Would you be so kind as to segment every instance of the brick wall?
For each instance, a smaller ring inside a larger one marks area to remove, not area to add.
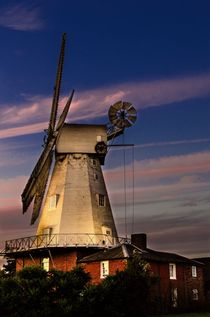
[[[17,257],[16,258],[16,271],[19,271],[23,269],[23,267],[28,266],[37,265],[41,266],[43,258],[48,258],[50,259],[49,263],[50,269],[54,269],[53,268],[64,271],[68,271],[74,268],[77,264],[77,260],[81,259],[81,258],[89,255],[98,251],[98,249],[96,248],[88,248],[84,247],[86,248],[57,248],[51,249],[49,254],[48,249],[41,249],[31,250],[31,252],[26,252],[21,254],[21,256]],[[52,261],[51,259],[52,256]]]
[[[103,278],[100,277],[100,261],[96,261],[98,262],[91,262],[83,263],[82,266],[86,272],[90,273],[91,277],[91,283],[96,284],[98,284],[102,282]],[[116,274],[116,271],[124,271],[127,265],[127,260],[121,259],[118,260],[109,260],[109,275],[113,275]]]
[[[192,277],[192,266],[184,264],[176,264],[176,279],[170,279],[169,274],[169,263],[165,263],[151,262],[150,264],[151,270],[154,275],[158,277],[157,283],[152,290],[153,296],[162,306],[162,311],[166,312],[175,310],[173,311],[195,310],[203,306],[204,301],[203,282],[203,267],[197,267],[197,277]],[[177,289],[177,307],[173,307],[172,297],[172,293],[174,289]],[[198,301],[193,300],[193,289],[198,289]]]

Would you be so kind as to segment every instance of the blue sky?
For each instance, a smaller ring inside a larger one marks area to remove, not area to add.
[[[134,232],[148,232],[149,246],[157,249],[176,252],[188,256],[209,256],[210,228],[209,204],[210,176],[210,48],[210,1],[179,0],[175,1],[128,1],[69,1],[65,0],[9,1],[2,0],[0,4],[0,38],[1,42],[0,61],[0,214],[0,241],[7,239],[26,236],[35,233],[36,228],[29,225],[30,214],[21,215],[20,195],[27,179],[42,149],[44,130],[47,126],[62,33],[67,32],[67,43],[61,93],[60,110],[73,87],[76,91],[68,119],[69,122],[104,123],[108,122],[107,113],[110,105],[121,99],[132,102],[138,112],[138,119],[135,125],[126,131],[125,138],[126,142],[135,144],[135,176],[134,180],[135,216]],[[104,170],[119,235],[125,235],[124,215],[123,172],[122,149],[111,149],[107,157]],[[126,148],[126,160],[127,230],[131,234],[133,209],[132,204],[132,149]]]

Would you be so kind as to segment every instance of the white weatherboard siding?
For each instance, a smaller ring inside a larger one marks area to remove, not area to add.
[[[47,228],[52,228],[51,231],[52,234],[109,234],[116,237],[117,233],[103,176],[100,163],[97,154],[79,153],[67,153],[65,154],[57,153],[56,160],[54,168],[48,189],[38,228],[37,235],[42,235]],[[98,199],[99,195],[103,195],[106,203],[101,206]],[[91,137],[93,134],[95,144],[98,131],[95,135],[91,132]],[[75,235],[75,244],[77,239]]]

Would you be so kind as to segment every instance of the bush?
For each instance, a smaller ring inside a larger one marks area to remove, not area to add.
[[[84,294],[81,306],[81,312],[82,316],[99,316],[101,317],[109,315],[113,317],[125,317],[130,316],[135,317],[139,316],[143,317],[148,315],[150,299],[149,296],[150,285],[152,281],[149,271],[144,262],[143,262],[136,256],[129,264],[126,270],[118,272],[113,276],[109,276],[99,285],[89,287]]]

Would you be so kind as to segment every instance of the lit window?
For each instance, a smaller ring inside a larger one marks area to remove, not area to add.
[[[99,206],[105,206],[105,196],[101,194],[99,194],[98,197],[98,202]]]
[[[176,264],[172,263],[170,263],[169,266],[169,275],[170,279],[176,279]]]
[[[197,277],[197,267],[196,266],[192,266],[192,277]]]
[[[192,292],[192,299],[195,301],[199,300],[198,299],[198,290],[197,289],[193,289]]]
[[[42,268],[48,272],[49,270],[49,258],[43,258],[42,263]]]
[[[100,264],[100,277],[103,278],[107,277],[109,274],[109,261],[102,261]]]
[[[58,200],[58,196],[60,196],[56,194],[49,197],[49,209],[51,210],[52,209],[56,209]]]

